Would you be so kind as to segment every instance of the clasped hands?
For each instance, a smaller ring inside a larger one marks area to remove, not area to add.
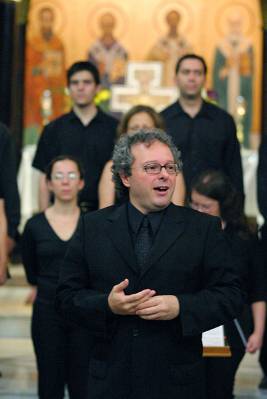
[[[111,310],[114,314],[123,315],[136,315],[145,320],[171,320],[177,317],[179,314],[180,309],[179,302],[176,296],[172,295],[157,295],[155,290],[145,289],[137,293],[129,295],[126,295],[124,291],[129,284],[129,280],[126,279],[113,287],[108,297],[108,303]]]

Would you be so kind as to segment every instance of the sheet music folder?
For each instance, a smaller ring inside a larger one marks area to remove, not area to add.
[[[220,326],[205,332],[202,334],[203,352],[203,356],[206,357],[231,357],[231,352],[230,347],[226,344],[225,340],[224,327]]]

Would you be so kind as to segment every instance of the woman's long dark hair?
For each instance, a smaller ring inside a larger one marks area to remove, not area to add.
[[[200,174],[193,182],[191,191],[195,191],[200,194],[218,201],[219,203],[221,217],[228,227],[232,228],[240,233],[240,234],[245,235],[249,234],[250,229],[249,229],[243,209],[243,196],[235,189],[230,180],[226,175],[219,171],[213,170],[209,170]]]

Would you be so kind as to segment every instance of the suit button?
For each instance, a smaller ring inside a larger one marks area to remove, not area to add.
[[[133,336],[135,337],[139,336],[139,330],[135,328],[134,330],[133,328]]]

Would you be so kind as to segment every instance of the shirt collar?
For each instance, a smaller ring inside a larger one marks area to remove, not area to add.
[[[129,202],[128,203],[128,218],[130,227],[135,235],[136,234],[137,234],[141,224],[145,215],[142,213]],[[162,210],[161,211],[148,213],[146,216],[148,217],[152,229],[153,235],[154,236],[155,236],[160,226],[162,218],[166,208]]]
[[[200,110],[196,116],[196,117],[199,116],[203,116],[209,119],[213,119],[213,114],[211,112],[211,108],[209,102],[208,102],[204,100],[203,99],[202,105]]]
[[[98,122],[101,121],[102,121],[103,112],[97,107],[97,112],[93,119],[90,121],[89,125],[94,121]],[[78,116],[74,111],[73,108],[69,113],[69,118],[72,120],[79,120],[77,121],[81,122],[80,118]]]
[[[211,112],[210,111],[210,107],[208,102],[204,100],[202,101],[202,105],[199,112],[197,114],[193,119],[201,116],[209,119],[213,119],[213,116]],[[175,116],[185,115],[191,118],[183,109],[179,101],[179,100],[175,103],[174,103],[171,109],[170,117]]]

